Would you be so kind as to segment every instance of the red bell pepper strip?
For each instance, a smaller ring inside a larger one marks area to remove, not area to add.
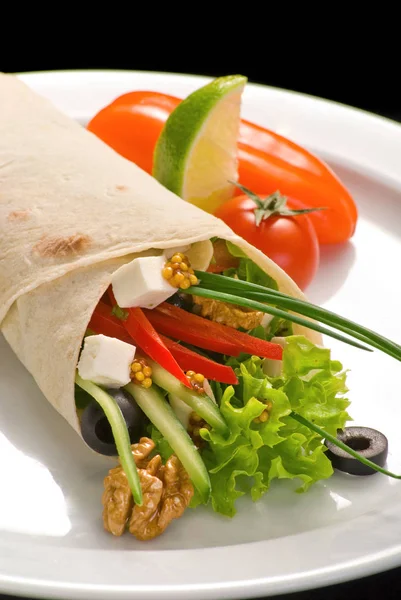
[[[218,363],[187,348],[175,341],[163,335],[159,335],[182,369],[186,371],[191,370],[201,373],[209,380],[220,381],[218,382],[235,385],[239,382],[232,368]]]
[[[156,308],[165,314],[176,317],[176,319],[183,320],[190,326],[194,321],[193,316],[201,326],[205,327],[206,322],[210,334],[217,335],[234,344],[241,352],[245,352],[266,358],[282,360],[282,347],[278,344],[259,339],[246,333],[239,331],[232,327],[211,321],[188,312],[174,305],[164,302]]]
[[[112,307],[100,300],[94,312],[88,325],[88,328],[98,334],[102,334],[111,337],[116,338],[122,341],[132,344],[133,340],[124,327],[121,320],[112,314]]]
[[[123,309],[127,314],[127,318],[121,321],[122,325],[138,346],[152,359],[167,371],[177,378],[182,384],[191,389],[191,384],[183,371],[178,364],[171,353],[160,338],[160,336],[149,321],[140,307]],[[116,304],[115,299],[111,288],[109,288],[109,295],[114,307]]]
[[[209,330],[209,321],[201,317],[192,316],[200,320],[188,325],[188,323],[164,313],[159,310],[154,309],[150,310],[145,310],[145,314],[154,327],[162,334],[178,339],[203,349],[209,350],[231,356],[238,356],[241,350],[232,342],[221,337],[217,337],[215,332]]]
[[[154,309],[146,311],[147,316],[156,329],[162,333],[202,348],[212,350],[233,356],[237,356],[241,352],[247,353],[275,360],[282,360],[283,348],[278,344],[261,340],[228,326],[214,322],[167,303],[162,303]]]
[[[328,210],[310,213],[309,217],[314,224],[320,243],[338,243],[346,241],[353,235],[358,215],[356,204],[348,191],[328,165],[318,157],[299,145],[274,132],[242,119],[238,142],[238,154],[239,182],[255,192],[266,195],[279,189],[281,193],[298,201],[305,207],[324,207]],[[88,129],[126,158],[134,162],[149,173],[152,173],[154,148],[167,119],[180,102],[179,98],[152,91],[136,91],[122,95],[98,112],[87,125]]]

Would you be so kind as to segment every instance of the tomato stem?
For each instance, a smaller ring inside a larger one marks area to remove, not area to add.
[[[286,207],[287,197],[281,194],[279,190],[276,191],[263,199],[252,191],[239,183],[229,180],[229,182],[236,186],[252,200],[256,203],[256,207],[254,210],[256,226],[259,226],[262,221],[266,220],[272,216],[295,216],[323,210],[326,210],[326,207],[322,207],[298,209],[289,209]]]

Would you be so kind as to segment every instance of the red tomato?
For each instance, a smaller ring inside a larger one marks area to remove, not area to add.
[[[313,279],[318,269],[320,253],[317,235],[310,219],[307,215],[287,216],[274,215],[264,220],[257,226],[255,220],[255,202],[246,195],[241,195],[228,200],[215,212],[215,216],[222,219],[235,232],[264,253],[284,270],[298,285],[301,289],[305,289]],[[286,206],[291,209],[297,209],[302,208],[301,203],[289,199]]]
[[[319,174],[308,155],[309,163],[304,167],[297,164],[290,164],[279,155],[271,154],[254,147],[239,143],[238,147],[239,169],[239,180],[242,185],[256,192],[272,192],[279,190],[283,195],[295,198],[301,202],[303,208],[325,207],[326,210],[311,213],[309,217],[312,221],[321,244],[341,243],[351,238],[355,230],[357,219],[357,211],[355,203],[346,189],[328,168]],[[304,150],[305,157],[308,152]]]

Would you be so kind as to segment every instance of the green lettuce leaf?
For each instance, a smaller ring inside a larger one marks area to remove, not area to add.
[[[246,253],[237,246],[231,242],[230,241],[226,241],[226,245],[228,250],[231,255],[237,258],[247,258],[247,257]]]
[[[268,328],[268,334],[266,337],[267,340],[271,340],[274,337],[285,337],[293,335],[293,326],[292,322],[282,318],[283,317],[274,317],[271,321]]]
[[[258,266],[250,259],[246,257],[245,253],[240,248],[228,241],[226,242],[228,251],[234,256],[240,258],[238,268],[230,268],[223,272],[223,275],[230,277],[236,276],[241,280],[254,283],[271,289],[278,290],[277,282]]]
[[[149,436],[153,441],[155,443],[155,447],[154,454],[160,454],[161,458],[165,463],[173,453],[173,451],[170,445],[157,428],[153,424],[149,424],[148,428],[148,432]]]
[[[287,437],[283,442],[272,451],[268,447],[263,447],[259,453],[259,469],[262,474],[262,480],[265,485],[265,491],[269,488],[270,484],[273,479],[300,479],[303,484],[295,491],[300,492],[306,492],[311,484],[321,479],[329,478],[333,473],[332,465],[324,453],[324,446],[320,443],[312,450],[308,450],[307,455],[305,452],[305,446],[307,446],[308,438],[300,432],[294,432]]]
[[[250,357],[243,361],[239,358],[230,358],[227,362],[234,368],[240,383],[235,386],[219,386],[220,409],[229,426],[230,435],[226,438],[213,430],[201,429],[201,436],[207,443],[201,454],[209,471],[212,485],[212,503],[214,510],[230,517],[234,515],[236,499],[248,492],[254,500],[258,500],[268,489],[274,479],[299,479],[301,484],[297,491],[302,492],[307,490],[311,484],[332,475],[333,469],[325,454],[325,447],[318,435],[291,417],[292,410],[299,413],[334,435],[350,418],[346,410],[350,402],[345,397],[347,390],[345,383],[346,375],[340,363],[331,360],[330,351],[316,346],[302,336],[289,336],[283,356],[283,370],[280,377],[270,378],[263,372],[263,360],[257,357]],[[259,418],[266,410],[267,405],[271,407],[267,421],[261,422]]]

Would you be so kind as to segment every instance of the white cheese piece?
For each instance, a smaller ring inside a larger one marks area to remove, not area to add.
[[[78,371],[82,379],[89,380],[97,384],[112,388],[118,388],[123,386],[130,382],[130,368],[135,356],[136,347],[123,341],[100,334],[86,337],[78,364]]]
[[[146,257],[137,258],[119,268],[112,276],[112,287],[115,298],[119,306],[123,308],[135,307],[152,308],[165,301],[178,290],[163,278],[162,271],[166,261],[166,255]]]

